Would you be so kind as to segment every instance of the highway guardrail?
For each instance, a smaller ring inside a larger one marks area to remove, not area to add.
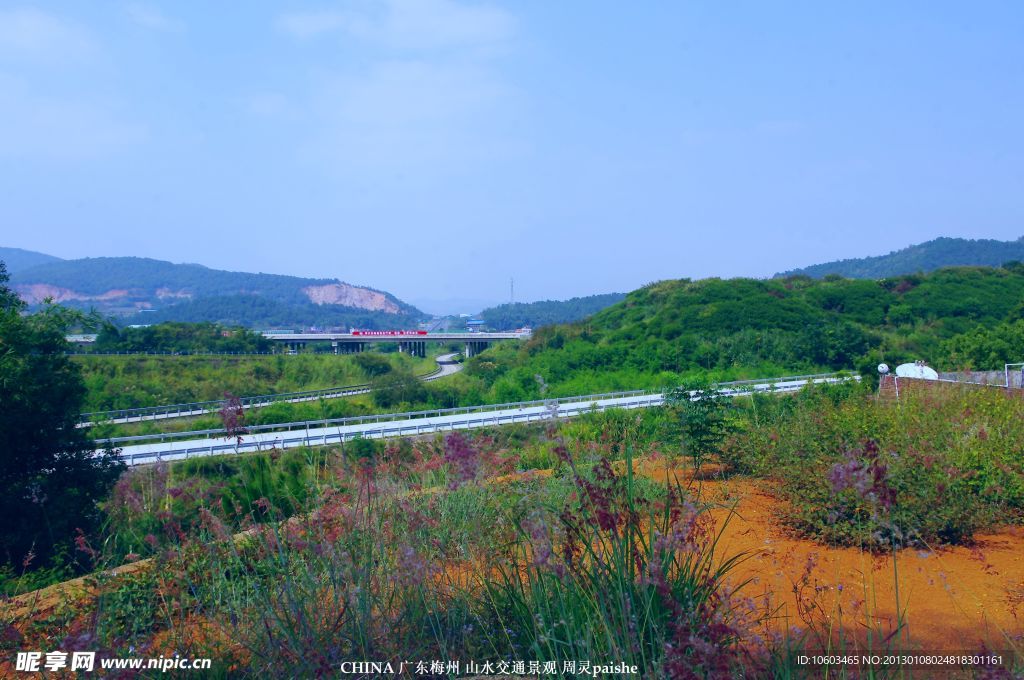
[[[243,436],[270,433],[297,433],[295,437],[284,436],[273,439],[273,446],[323,445],[336,441],[346,441],[355,437],[398,436],[513,422],[529,422],[547,417],[544,412],[538,413],[486,415],[499,411],[519,411],[545,406],[545,412],[559,411],[567,415],[580,412],[598,406],[598,410],[656,405],[663,401],[664,390],[631,390],[578,396],[474,406],[283,423],[246,427]],[[207,439],[201,446],[134,453],[124,457],[129,464],[137,464],[144,459],[188,458],[190,454],[207,455],[223,451],[259,450],[272,446],[262,438],[240,442],[223,428],[216,429],[111,438],[96,441],[106,448],[155,444],[181,445],[182,441]],[[831,373],[718,383],[717,387],[724,396],[744,396],[760,392],[795,392],[810,383],[837,382],[860,378],[844,373]],[[457,422],[440,425],[410,422],[424,419],[459,415],[467,416]],[[365,425],[357,431],[329,433],[311,435],[311,431]],[[599,403],[622,399],[612,406],[602,407]],[[231,439],[222,443],[213,443],[213,439]]]

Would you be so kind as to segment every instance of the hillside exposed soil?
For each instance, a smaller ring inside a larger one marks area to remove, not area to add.
[[[315,286],[309,286],[302,289],[303,293],[314,303],[319,305],[328,304],[333,304],[375,311],[381,311],[389,313],[398,313],[400,310],[397,304],[387,298],[385,294],[379,292],[342,283]]]

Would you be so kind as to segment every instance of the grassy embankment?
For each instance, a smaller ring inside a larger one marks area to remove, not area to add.
[[[88,411],[97,411],[223,399],[226,392],[238,396],[249,396],[311,390],[366,383],[384,373],[393,371],[421,375],[434,371],[436,352],[424,359],[396,353],[374,354],[359,355],[181,356],[83,356],[74,358],[81,367],[87,390]],[[350,399],[275,405],[247,412],[247,423],[254,424],[361,414],[371,410],[369,400],[355,396]],[[104,425],[94,428],[94,437],[122,436],[220,427],[220,420],[216,413],[204,416],[120,425]]]

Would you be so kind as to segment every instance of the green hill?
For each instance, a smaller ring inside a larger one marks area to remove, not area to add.
[[[625,293],[610,293],[574,298],[563,301],[548,300],[529,303],[508,303],[486,309],[480,314],[480,318],[485,321],[488,327],[495,330],[509,330],[527,326],[532,328],[559,323],[568,323],[582,319],[625,298]]]
[[[0,261],[4,262],[9,273],[15,273],[35,266],[52,262],[60,262],[60,258],[38,252],[16,248],[0,247]]]
[[[313,325],[387,327],[412,325],[424,316],[420,311],[385,292],[345,283],[336,279],[318,279],[259,273],[222,271],[195,264],[178,264],[146,258],[126,257],[104,257],[48,262],[14,272],[10,281],[21,297],[31,304],[36,304],[49,297],[60,303],[75,307],[91,308],[138,323],[165,321],[204,321],[252,326],[291,325]]]
[[[834,274],[850,278],[876,279],[911,273],[929,272],[943,267],[958,266],[998,266],[1011,261],[1024,261],[1024,236],[1015,241],[1002,241],[987,239],[970,239],[941,237],[927,242],[891,252],[887,255],[835,261],[776,274],[776,278],[798,275],[820,278]]]
[[[956,369],[965,356],[985,356],[987,361],[1022,361],[1024,356],[1009,357],[1015,350],[997,338],[970,355],[961,347],[963,336],[1024,318],[1024,266],[1004,268],[950,268],[923,275],[909,275],[878,280],[841,279],[817,280],[804,276],[767,280],[744,279],[658,282],[629,294],[624,300],[580,322],[541,328],[522,347],[498,346],[468,362],[466,377],[476,378],[498,401],[540,397],[540,375],[549,386],[548,394],[563,395],[674,384],[694,372],[708,372],[715,379],[758,377],[850,368],[872,376],[879,361],[895,364],[921,358],[941,369]],[[971,339],[972,349],[982,341]]]

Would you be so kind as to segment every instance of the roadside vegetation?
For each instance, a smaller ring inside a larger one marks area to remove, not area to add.
[[[954,387],[903,394],[898,404],[886,402],[859,385],[806,391],[791,399],[758,395],[747,405],[742,434],[728,437],[719,454],[728,471],[769,480],[787,504],[781,514],[794,531],[823,542],[880,549],[971,543],[975,534],[1006,524],[1020,524],[1024,518],[1024,401],[995,388]]]
[[[266,395],[369,383],[373,379],[392,370],[409,373],[426,374],[435,368],[433,357],[418,358],[398,353],[384,354],[368,353],[364,355],[324,355],[312,354],[257,356],[169,356],[147,355],[115,356],[77,356],[73,358],[81,370],[87,390],[86,412],[90,412],[222,399],[225,392],[240,396]]]

